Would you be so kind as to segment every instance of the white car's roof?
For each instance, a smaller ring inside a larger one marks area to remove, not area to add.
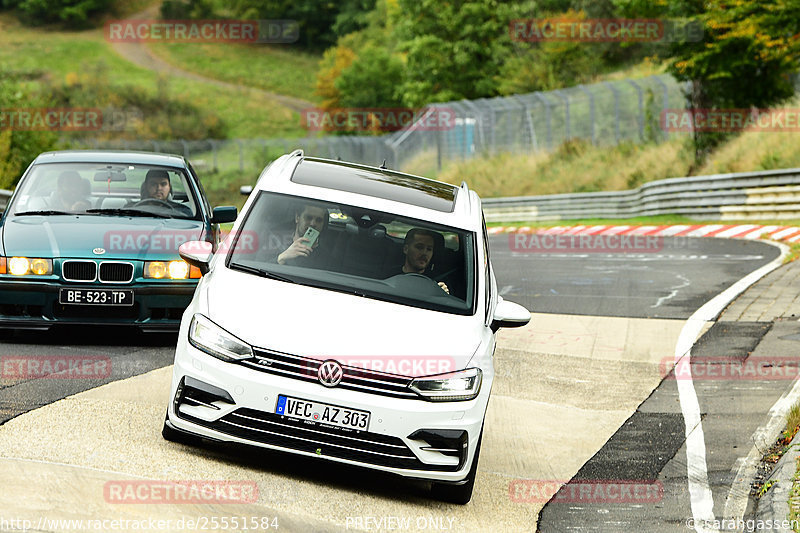
[[[481,223],[481,209],[479,197],[464,184],[460,187],[434,180],[381,168],[323,159],[306,157],[299,151],[280,157],[261,174],[255,189],[342,203],[401,215],[463,229],[478,231]]]

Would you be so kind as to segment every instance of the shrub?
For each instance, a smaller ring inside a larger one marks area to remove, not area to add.
[[[89,26],[91,19],[97,15],[109,12],[113,4],[113,0],[12,0],[7,7],[15,7],[19,10],[22,20],[31,25],[36,25],[61,22],[71,28],[83,28]]]

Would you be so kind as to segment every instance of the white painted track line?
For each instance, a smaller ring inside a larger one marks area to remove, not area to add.
[[[690,373],[685,379],[677,380],[680,404],[685,424],[687,462],[687,474],[691,503],[691,507],[696,532],[701,533],[712,531],[705,527],[705,523],[712,523],[715,519],[713,512],[713,499],[708,479],[706,459],[706,452],[699,406]],[[785,245],[775,244],[781,248],[781,256],[746,276],[699,308],[686,322],[675,347],[675,365],[684,357],[691,357],[691,348],[700,333],[703,324],[716,318],[728,303],[754,283],[783,263],[783,259],[790,252]],[[732,511],[741,509],[741,514],[730,518],[742,518],[744,510],[740,500],[742,496],[732,490],[726,501],[726,507]]]

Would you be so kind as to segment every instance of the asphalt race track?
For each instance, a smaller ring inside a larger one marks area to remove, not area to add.
[[[778,248],[762,242],[725,239],[676,238],[671,237],[657,238],[653,247],[629,253],[592,252],[580,249],[566,253],[537,248],[519,251],[513,249],[514,234],[492,236],[490,240],[493,264],[501,294],[534,312],[641,318],[669,318],[686,319],[703,304],[735,281],[778,256]],[[520,269],[520,260],[525,266]]]
[[[281,531],[569,531],[687,531],[686,521],[695,516],[722,516],[749,503],[741,498],[741,466],[753,447],[752,436],[765,423],[769,410],[793,383],[787,380],[725,382],[713,379],[696,381],[697,411],[686,408],[684,380],[666,377],[691,325],[703,338],[691,355],[695,375],[726,358],[739,361],[762,339],[778,334],[773,349],[790,354],[794,324],[729,323],[713,325],[712,317],[693,316],[701,306],[745,276],[779,258],[780,249],[762,242],[709,239],[664,239],[659,248],[636,253],[512,251],[508,235],[491,236],[492,258],[501,295],[534,311],[531,325],[499,332],[495,381],[473,501],[462,507],[429,500],[425,484],[252,448],[212,444],[193,448],[164,441],[159,435],[168,393],[174,335],[145,336],[97,329],[18,334],[0,345],[0,360],[77,356],[101,364],[96,375],[81,379],[61,379],[57,376],[24,378],[5,372],[0,381],[0,531],[16,530],[1,520],[28,518],[39,531],[88,530],[41,519],[168,519],[176,521],[150,530],[189,531],[179,518],[236,517],[276,519]],[[124,502],[109,497],[108,485],[144,480],[232,480],[257,488],[257,498],[242,503]],[[686,423],[696,414],[703,420],[706,484],[689,483],[687,468],[694,466],[697,439]],[[710,490],[713,509],[701,509],[693,492]],[[205,530],[232,531],[219,525]]]

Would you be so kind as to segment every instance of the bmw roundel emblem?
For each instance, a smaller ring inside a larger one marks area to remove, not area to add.
[[[320,367],[318,371],[318,379],[321,384],[327,387],[335,387],[341,382],[343,375],[343,370],[341,366],[337,361],[331,360],[326,360]]]
[[[105,254],[106,250],[103,248],[95,248],[94,247],[93,252],[95,255],[101,255]]]

